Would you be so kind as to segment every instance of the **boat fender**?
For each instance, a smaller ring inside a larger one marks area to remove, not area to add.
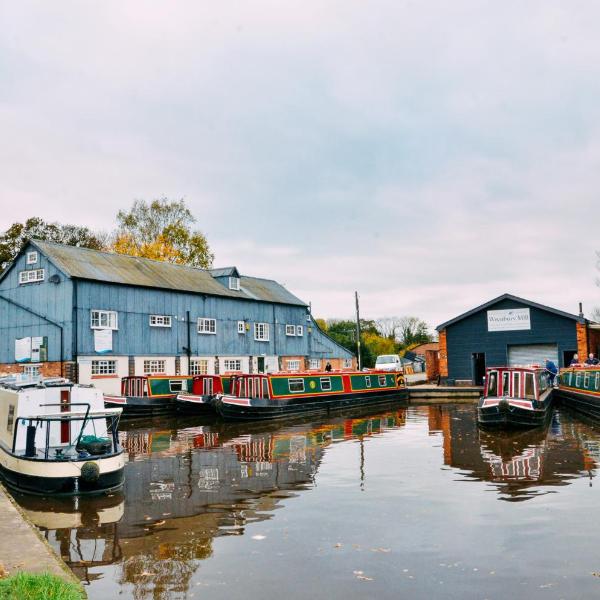
[[[98,480],[100,473],[99,465],[95,462],[89,461],[82,465],[81,470],[81,477],[84,481],[89,482],[94,482]]]

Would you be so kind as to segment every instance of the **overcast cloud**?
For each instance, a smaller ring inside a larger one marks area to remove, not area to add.
[[[414,314],[435,325],[505,291],[575,313],[580,300],[588,313],[600,302],[595,256],[600,209],[600,3],[589,1],[445,1],[213,2],[0,2],[0,230],[31,215],[110,230],[116,212],[138,198],[185,198],[216,254],[216,266],[237,265],[242,273],[274,278],[312,305],[315,316],[348,318],[353,312],[353,290],[360,292],[362,313],[367,317]]]

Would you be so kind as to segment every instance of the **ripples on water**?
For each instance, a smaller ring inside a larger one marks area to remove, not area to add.
[[[351,417],[282,424],[231,424],[190,418],[121,424],[121,441],[128,455],[124,493],[101,498],[57,500],[16,496],[19,503],[84,584],[90,598],[364,598],[586,598],[600,593],[600,554],[596,549],[598,500],[593,480],[600,453],[600,429],[558,409],[547,429],[506,435],[478,430],[474,405],[444,405],[398,408]]]

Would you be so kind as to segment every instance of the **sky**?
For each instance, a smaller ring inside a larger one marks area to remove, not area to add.
[[[276,279],[312,306],[315,317],[351,318],[357,289],[364,318],[415,315],[433,326],[506,292],[576,314],[581,301],[588,316],[600,300],[596,231],[600,223],[600,4],[591,0],[490,1],[480,0],[362,1],[308,0],[193,2],[118,1],[0,2],[0,231],[31,216],[107,230],[114,228],[116,213],[137,199],[184,198],[216,255],[215,266],[236,265],[242,274]]]

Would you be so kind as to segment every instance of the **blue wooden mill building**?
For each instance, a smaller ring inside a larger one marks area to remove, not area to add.
[[[81,383],[93,383],[108,393],[118,393],[122,376],[156,373],[209,374],[233,371],[256,372],[322,369],[329,361],[333,368],[348,368],[355,365],[354,355],[323,333],[312,318],[308,305],[275,281],[242,275],[235,267],[208,270],[52,243],[31,240],[0,277],[0,372],[58,375],[62,373]]]

